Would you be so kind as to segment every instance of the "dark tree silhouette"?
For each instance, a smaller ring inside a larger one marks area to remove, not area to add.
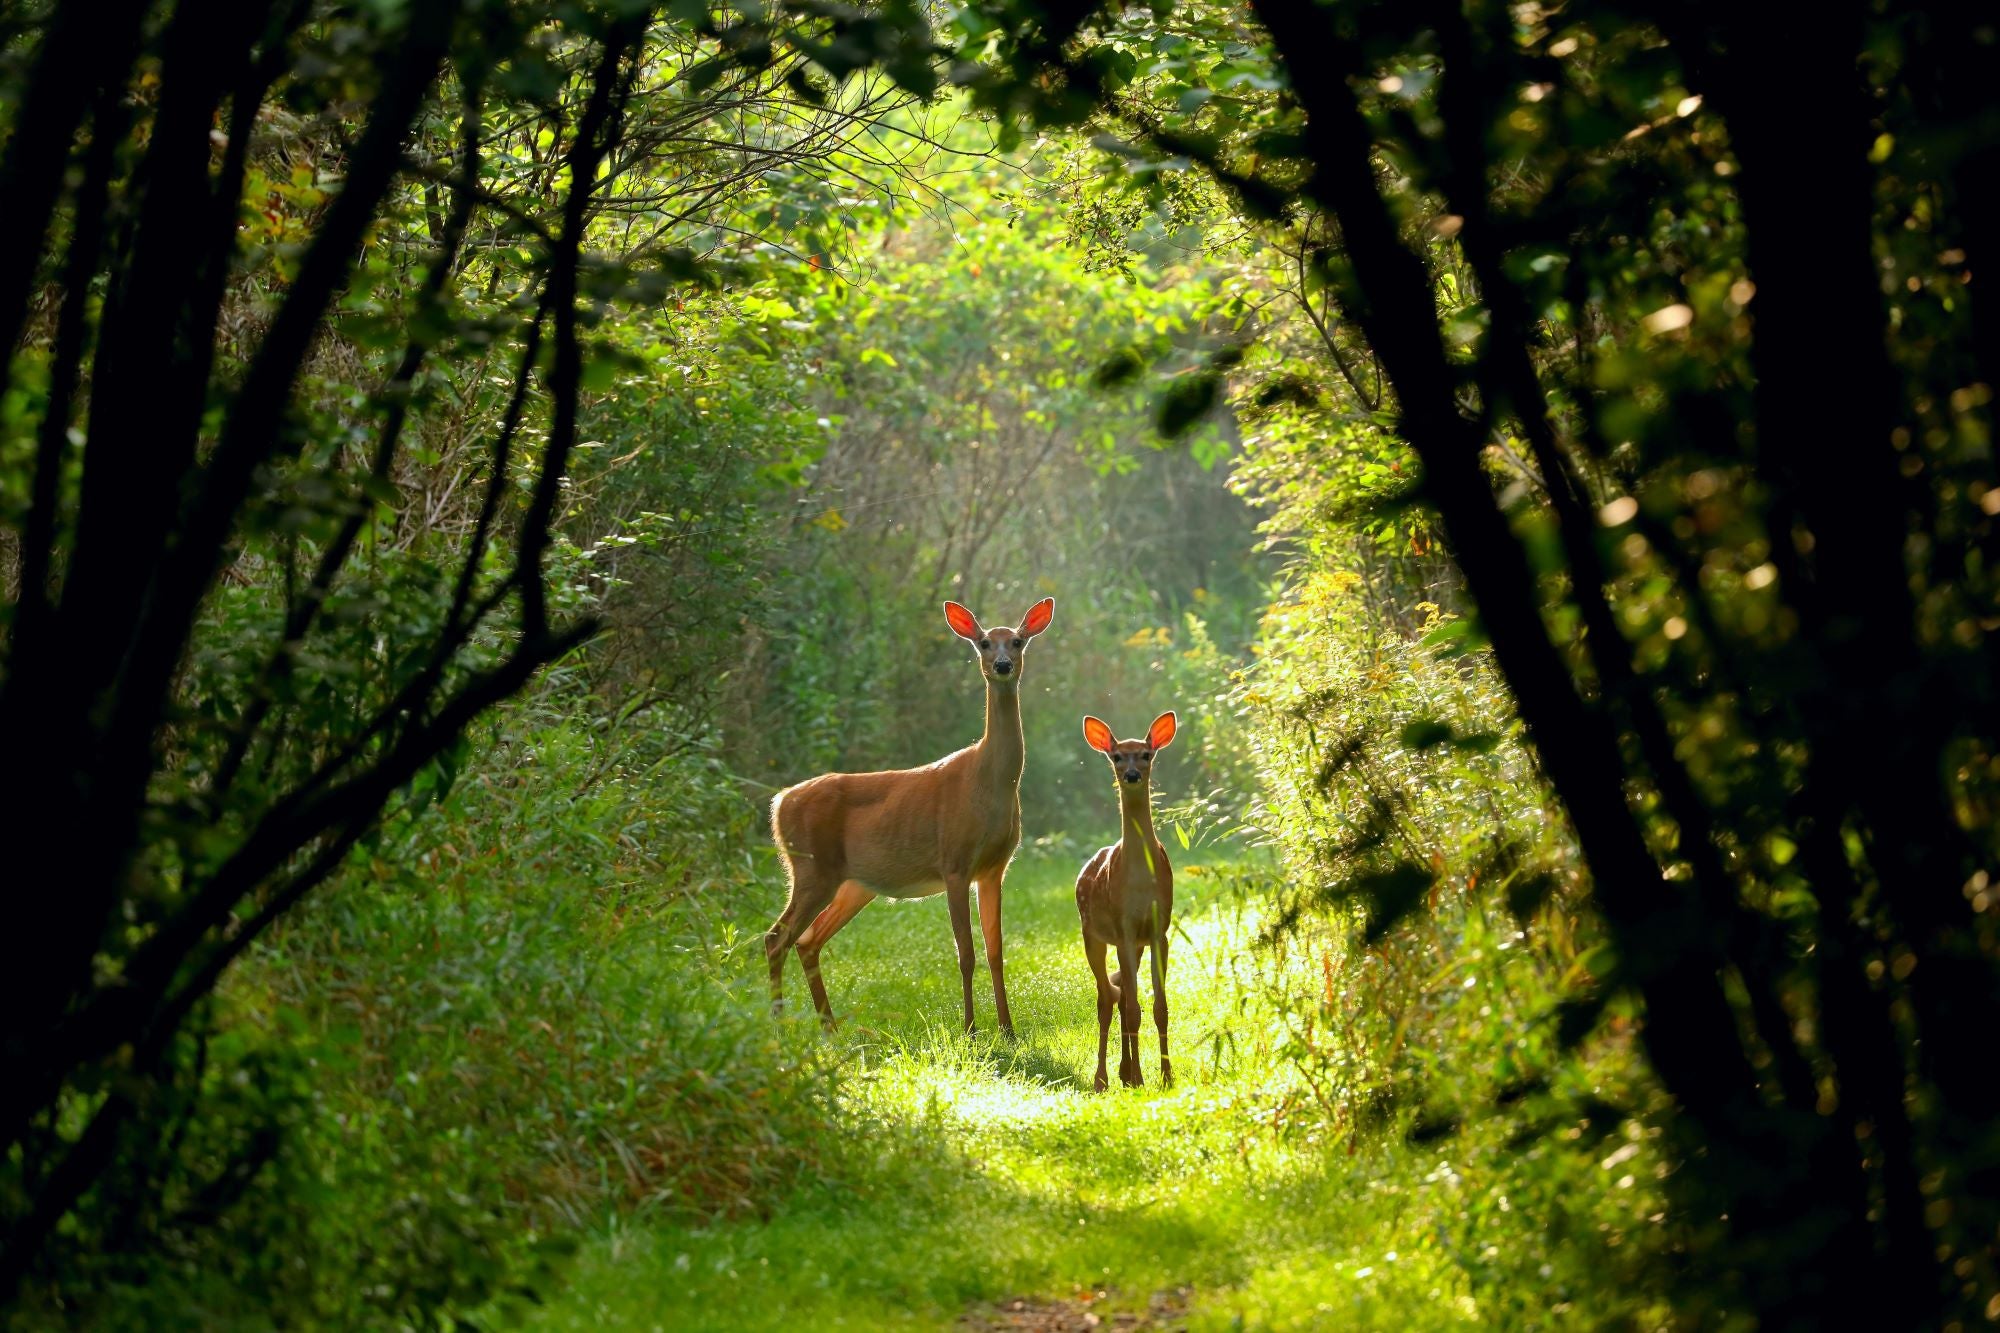
[[[143,1160],[159,1139],[184,1061],[179,1035],[233,958],[338,866],[396,793],[449,749],[471,721],[590,635],[590,623],[556,624],[545,591],[548,534],[574,440],[582,357],[578,327],[587,207],[618,131],[647,17],[642,8],[576,16],[575,40],[591,42],[574,122],[561,127],[567,184],[533,273],[512,393],[495,439],[479,520],[431,633],[372,712],[310,737],[315,764],[250,801],[238,800],[248,757],[284,719],[281,683],[351,564],[368,496],[402,446],[411,384],[434,344],[480,185],[481,126],[492,68],[523,20],[491,5],[423,4],[367,40],[341,74],[375,73],[364,124],[276,309],[241,369],[218,359],[241,251],[240,200],[267,95],[335,19],[291,1],[231,7],[55,6],[47,20],[0,168],[7,207],[0,244],[0,311],[9,348],[19,343],[44,254],[60,299],[0,695],[0,729],[13,759],[0,779],[0,830],[38,869],[10,877],[12,924],[0,963],[0,1136],[21,1165],[0,1202],[5,1283],[19,1280],[59,1220],[120,1156]],[[314,440],[296,395],[303,370],[405,170],[405,150],[420,119],[452,103],[460,116],[449,216],[435,236],[412,338],[386,390],[369,472],[355,477]],[[274,488],[316,473],[345,513],[289,601],[282,630],[217,765],[181,800],[163,800],[159,784],[184,749],[179,678],[219,576],[269,522]],[[549,421],[519,517],[500,521],[526,415],[539,397]],[[131,93],[141,57],[157,61],[157,98]],[[85,1111],[75,1131],[58,1112]]]
[[[1200,161],[1254,215],[1297,236],[1338,320],[1352,323],[1388,375],[1395,426],[1423,463],[1418,499],[1435,511],[1545,770],[1567,809],[1617,952],[1615,969],[1565,1020],[1581,1036],[1614,992],[1643,999],[1643,1049],[1673,1101],[1678,1192],[1696,1260],[1682,1294],[1692,1316],[1747,1312],[1770,1328],[1823,1328],[1875,1313],[1902,1328],[1981,1318],[1995,1283],[1999,1085],[1986,1068],[2000,995],[1989,881],[1995,596],[1991,552],[1993,312],[1969,276],[1990,259],[1999,41],[1990,22],[1904,5],[1840,5],[1799,26],[1742,5],[1252,2],[1285,91],[1260,114],[1138,106],[1094,5],[997,4],[1007,62],[971,82],[996,113],[1062,124],[1100,114],[1146,149]],[[1726,334],[1686,353],[1663,335],[1726,310],[1682,302],[1640,328],[1644,300],[1728,267],[1742,275]],[[1646,623],[1635,580],[1663,570],[1700,631],[1645,667],[1628,626]],[[1448,341],[1434,255],[1448,243],[1474,279],[1475,340]],[[1508,500],[1488,442],[1523,439],[1543,492],[1525,508]],[[1658,123],[1618,121],[1667,96]],[[1413,70],[1435,91],[1399,98]]]
[[[592,635],[591,619],[566,614],[552,567],[586,375],[588,329],[615,303],[641,307],[713,274],[685,243],[725,233],[729,199],[782,167],[814,168],[936,82],[927,35],[908,6],[889,7],[896,21],[815,5],[753,21],[725,10],[656,21],[655,6],[630,0],[540,6],[473,0],[382,6],[267,0],[220,6],[121,0],[109,5],[31,4],[0,26],[10,60],[0,128],[0,401],[19,404],[31,450],[7,453],[0,544],[0,730],[13,760],[0,775],[0,830],[30,863],[6,881],[14,917],[0,956],[0,1301],[37,1265],[62,1265],[48,1240],[96,1191],[127,1234],[156,1208],[207,1076],[204,1004],[231,963],[345,862],[402,799],[417,807],[455,775],[468,725]],[[450,393],[465,419],[489,426],[461,531],[384,550],[408,509],[396,483]],[[220,1178],[180,1182],[192,1215],[214,1216],[276,1150],[270,1125],[253,1125]],[[889,191],[920,188],[893,155],[866,157]],[[828,96],[850,74],[884,69],[854,96]],[[674,172],[625,183],[653,157],[674,159]]]

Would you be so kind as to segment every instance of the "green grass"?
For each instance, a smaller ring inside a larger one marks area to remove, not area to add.
[[[776,1199],[765,1215],[698,1226],[620,1222],[600,1226],[532,1326],[553,1329],[944,1328],[993,1301],[1105,1294],[1104,1309],[1143,1308],[1151,1294],[1185,1288],[1192,1329],[1444,1328],[1479,1320],[1438,1220],[1441,1185],[1413,1185],[1406,1159],[1329,1141],[1311,1129],[1287,1130],[1282,1110],[1300,1095],[1274,1051],[1278,1026],[1246,978],[1255,918],[1212,871],[1184,864],[1177,879],[1178,935],[1169,980],[1177,1087],[1160,1089],[1149,1013],[1143,1043],[1147,1088],[1091,1093],[1096,1048],[1094,993],[1078,940],[1071,858],[1040,855],[1018,861],[1007,888],[1008,981],[1019,1041],[959,1033],[956,961],[942,899],[872,905],[828,948],[823,965],[842,1030],[829,1038],[847,1064],[824,1175]],[[796,964],[786,972],[794,1024],[812,1022]],[[974,977],[982,1028],[992,1027],[991,993],[983,967]],[[748,942],[737,955],[745,969],[762,965]]]

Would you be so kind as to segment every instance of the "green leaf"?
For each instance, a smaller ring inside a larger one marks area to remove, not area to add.
[[[1377,943],[1399,922],[1423,902],[1435,878],[1429,870],[1412,862],[1404,862],[1387,871],[1360,876],[1355,883],[1355,891],[1369,901],[1369,913],[1362,935],[1367,944]]]
[[[1156,424],[1161,435],[1171,439],[1184,434],[1211,411],[1219,399],[1221,379],[1214,371],[1201,371],[1184,375],[1170,382],[1158,405]]]
[[[1137,349],[1127,347],[1119,351],[1100,365],[1093,375],[1094,386],[1101,389],[1116,387],[1134,380],[1145,370],[1147,362]]]
[[[1526,924],[1549,898],[1557,883],[1555,876],[1545,871],[1523,874],[1507,886],[1506,897],[1508,910],[1517,922]]]
[[[1408,749],[1420,751],[1443,745],[1453,738],[1453,729],[1449,724],[1433,719],[1419,719],[1406,724],[1400,735],[1401,744]]]

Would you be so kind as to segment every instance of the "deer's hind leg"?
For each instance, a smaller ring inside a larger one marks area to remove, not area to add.
[[[796,947],[815,1007],[829,1030],[835,1025],[819,964],[820,952],[828,940],[874,899],[875,895],[857,881],[847,880],[840,885],[830,904],[816,915],[807,929],[798,936]]]
[[[785,907],[766,935],[764,944],[769,970],[773,1014],[782,1013],[782,979],[786,955],[808,926],[834,897],[838,884],[809,858],[784,853],[790,884],[789,896]]]

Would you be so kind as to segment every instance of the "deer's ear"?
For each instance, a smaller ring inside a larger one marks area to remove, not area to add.
[[[1176,714],[1171,710],[1159,716],[1151,725],[1148,732],[1148,745],[1156,751],[1165,748],[1173,739],[1177,731],[1177,723]]]
[[[1053,618],[1054,601],[1053,597],[1045,597],[1031,608],[1021,622],[1019,631],[1025,638],[1037,635],[1047,629]]]
[[[1104,753],[1109,753],[1115,743],[1110,729],[1107,724],[1093,716],[1085,716],[1083,720],[1083,731],[1086,742],[1090,747]]]
[[[976,619],[968,609],[954,601],[945,601],[944,606],[945,617],[952,631],[960,637],[970,640],[974,640],[980,637],[981,629]]]

